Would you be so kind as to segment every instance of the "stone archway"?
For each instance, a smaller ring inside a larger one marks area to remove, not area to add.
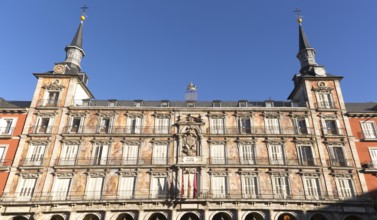
[[[278,220],[297,220],[296,217],[291,214],[287,213],[282,213],[284,214],[279,215]]]
[[[218,212],[220,213],[215,214],[213,218],[211,219],[214,220],[231,220],[231,218],[228,214],[223,212]]]
[[[64,217],[63,217],[59,215],[53,215],[51,218],[51,220],[64,220]]]
[[[200,220],[200,219],[196,214],[192,213],[187,213],[183,215],[180,219],[181,220]]]
[[[14,220],[28,220],[28,218],[21,216],[17,216],[12,219]]]
[[[264,220],[264,217],[258,213],[257,213],[253,212],[255,213],[250,213],[246,215],[245,220]]]
[[[99,217],[93,214],[87,214],[84,218],[83,220],[100,220]]]
[[[327,220],[327,219],[324,215],[320,214],[316,214],[314,215],[309,219],[312,220]]]
[[[361,218],[353,215],[349,215],[351,216],[347,216],[344,220],[363,220]]]
[[[130,214],[124,213],[126,214],[121,214],[115,219],[118,220],[134,220],[134,219]]]
[[[166,216],[160,213],[155,213],[151,215],[148,220],[167,220]]]

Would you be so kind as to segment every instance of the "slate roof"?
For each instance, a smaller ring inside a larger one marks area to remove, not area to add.
[[[0,108],[26,108],[30,107],[31,101],[7,101],[2,98],[0,98]]]
[[[365,102],[361,103],[345,103],[346,107],[348,113],[377,113],[377,102]]]

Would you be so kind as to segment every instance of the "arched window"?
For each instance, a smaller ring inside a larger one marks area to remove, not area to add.
[[[197,215],[196,215],[192,213],[187,213],[183,215],[181,219],[182,220],[200,220]]]
[[[167,220],[167,219],[163,214],[159,213],[156,213],[152,215],[151,216],[149,219],[150,220]]]
[[[220,212],[222,213],[217,213],[213,218],[212,220],[231,220],[231,218],[228,214],[224,213]]]
[[[83,220],[100,220],[96,215],[92,214],[89,214],[85,216]]]
[[[261,214],[255,213],[251,213],[247,215],[245,219],[246,220],[264,220],[263,216],[259,215]]]
[[[132,216],[129,214],[123,214],[119,215],[116,219],[117,220],[134,220]]]

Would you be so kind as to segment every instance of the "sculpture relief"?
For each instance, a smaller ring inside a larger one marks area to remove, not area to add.
[[[197,155],[198,143],[198,136],[197,132],[194,128],[190,127],[187,127],[183,135],[183,148],[182,152],[188,156],[195,156]]]

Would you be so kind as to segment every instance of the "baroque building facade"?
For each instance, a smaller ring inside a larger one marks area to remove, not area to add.
[[[297,56],[301,65],[301,71],[293,77],[294,88],[286,101],[268,101],[258,102],[242,100],[231,102],[214,101],[208,102],[191,100],[176,102],[167,100],[153,101],[95,100],[87,85],[87,76],[81,69],[80,63],[85,54],[82,48],[83,20],[70,44],[66,48],[66,61],[55,64],[53,71],[34,74],[37,79],[36,89],[27,115],[20,142],[1,201],[0,212],[1,219],[40,219],[129,220],[133,219],[146,220],[260,220],[264,219],[279,220],[308,219],[313,220],[336,219],[340,220],[365,219],[376,219],[376,212],[371,201],[366,195],[368,190],[357,152],[340,86],[341,77],[332,75],[315,62],[315,51],[309,44],[300,22],[299,29],[299,51]],[[188,90],[192,91],[196,87],[190,83]]]

